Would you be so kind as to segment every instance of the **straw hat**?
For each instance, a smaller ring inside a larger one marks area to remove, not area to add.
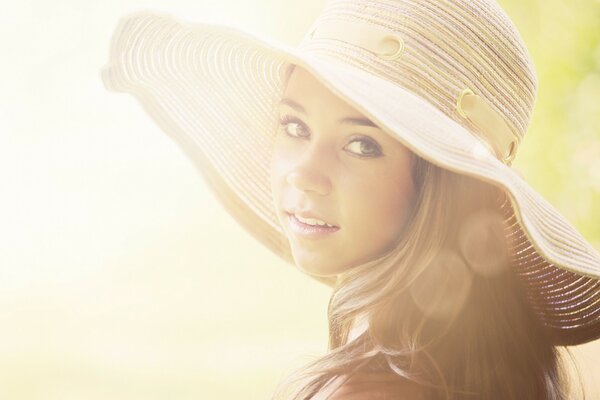
[[[534,65],[514,24],[494,0],[334,0],[327,3],[297,47],[290,47],[233,27],[206,23],[189,23],[157,12],[139,12],[122,18],[111,42],[110,60],[101,74],[108,89],[134,94],[148,113],[194,162],[216,196],[232,216],[258,240],[288,262],[293,263],[288,243],[271,207],[269,176],[270,145],[277,128],[277,109],[289,64],[296,64],[312,73],[320,82],[422,158],[438,166],[485,181],[504,189],[508,199],[503,208],[507,222],[506,233],[513,251],[513,265],[526,290],[527,298],[557,345],[580,344],[600,337],[600,255],[575,229],[510,166],[527,129],[536,97],[537,82]]]

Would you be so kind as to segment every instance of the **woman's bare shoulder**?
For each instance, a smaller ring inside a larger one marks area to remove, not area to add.
[[[391,373],[360,373],[353,376],[342,383],[338,387],[331,396],[327,397],[328,400],[425,400],[423,392],[419,385],[402,378],[395,374]]]

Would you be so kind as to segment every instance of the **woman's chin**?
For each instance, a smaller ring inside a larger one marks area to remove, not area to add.
[[[337,277],[341,274],[348,271],[353,268],[363,264],[360,262],[353,263],[343,262],[339,258],[335,259],[327,259],[322,258],[318,259],[310,259],[294,256],[294,261],[297,268],[311,277],[322,278],[326,278]]]
[[[347,268],[339,263],[339,260],[336,261],[322,256],[314,256],[293,252],[293,256],[295,264],[299,269],[310,276],[324,278],[329,277],[333,277],[345,271]]]

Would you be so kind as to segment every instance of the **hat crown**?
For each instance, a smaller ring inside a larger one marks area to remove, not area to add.
[[[399,85],[428,101],[475,135],[512,152],[513,156],[528,127],[537,92],[537,79],[533,62],[517,29],[504,10],[494,0],[329,0],[298,46],[300,50],[346,63]],[[465,116],[460,103],[466,91],[476,95],[488,111],[494,113],[493,118],[482,118],[489,121],[487,127]],[[507,133],[492,132],[502,122]]]

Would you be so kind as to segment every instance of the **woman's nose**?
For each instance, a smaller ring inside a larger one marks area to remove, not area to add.
[[[314,192],[320,195],[326,195],[330,193],[332,185],[331,181],[328,175],[328,168],[325,167],[324,163],[316,161],[314,154],[311,158],[310,154],[298,163],[287,173],[286,180],[292,186],[301,191],[310,192]]]

